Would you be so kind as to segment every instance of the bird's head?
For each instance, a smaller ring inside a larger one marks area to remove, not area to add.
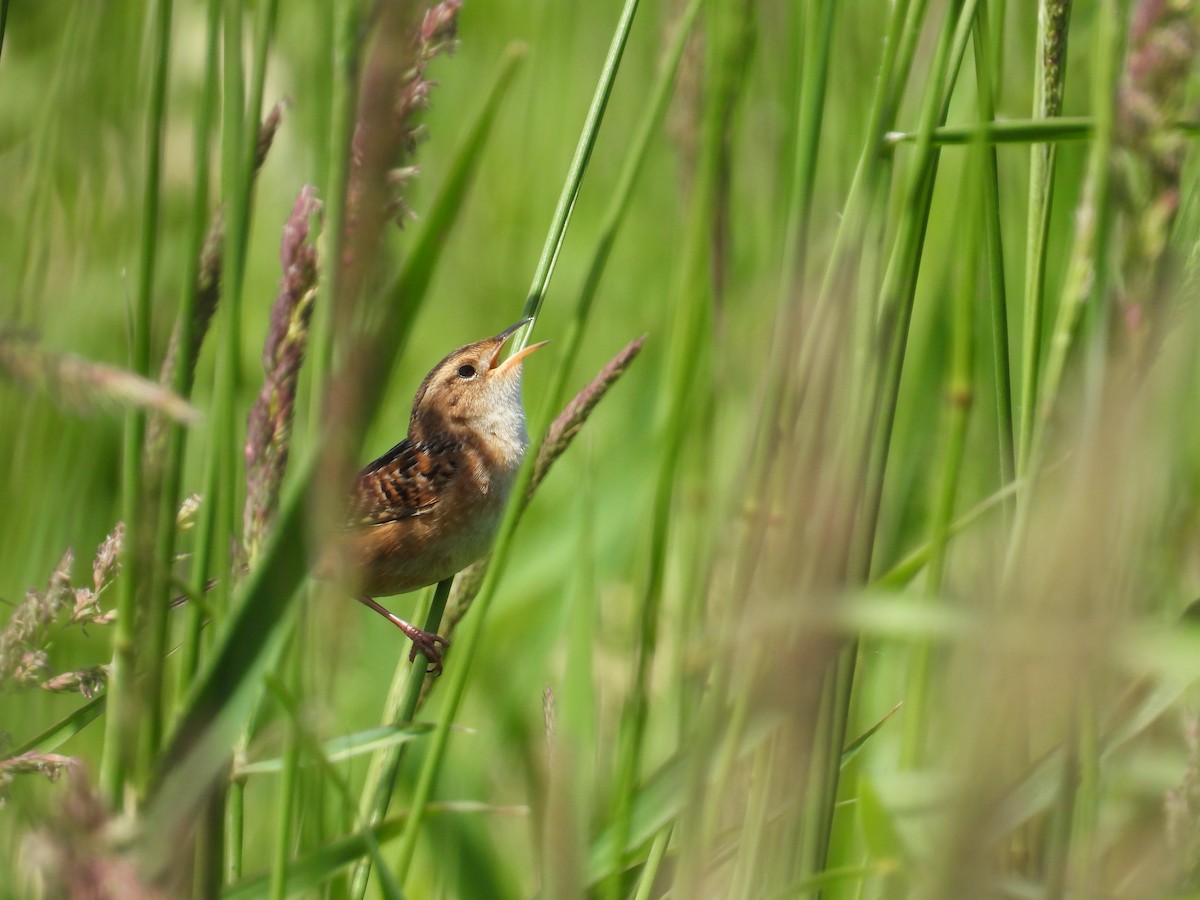
[[[502,362],[500,356],[504,345],[512,335],[532,320],[523,319],[499,334],[454,350],[438,363],[424,379],[414,398],[409,434],[416,441],[428,441],[440,436],[462,440],[472,437],[499,442],[506,454],[515,451],[518,460],[528,442],[525,430],[525,417],[521,397],[522,360],[547,342],[531,344]]]

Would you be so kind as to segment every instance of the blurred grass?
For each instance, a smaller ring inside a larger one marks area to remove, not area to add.
[[[200,235],[222,202],[229,228],[222,309],[201,352],[191,400],[205,419],[177,435],[180,473],[166,495],[204,492],[198,531],[158,535],[157,581],[123,580],[127,609],[163,602],[170,550],[200,554],[173,571],[194,585],[218,577],[192,673],[186,610],[125,625],[145,659],[113,689],[135,715],[105,748],[98,702],[29,688],[0,694],[1,751],[68,754],[158,840],[107,843],[78,823],[87,788],[20,770],[0,816],[0,894],[27,895],[69,848],[75,874],[174,871],[171,889],[213,895],[227,870],[241,897],[294,891],[349,897],[355,864],[373,858],[368,896],[823,896],[1187,896],[1200,870],[1196,635],[1175,619],[1200,592],[1200,449],[1197,311],[1177,275],[1195,252],[1197,12],[1191,3],[1077,3],[1065,25],[1066,65],[1047,66],[1035,17],[1018,3],[865,0],[862,4],[703,0],[663,126],[654,129],[654,85],[685,4],[641,2],[536,326],[553,344],[525,369],[531,435],[631,337],[648,334],[643,357],[612,389],[527,508],[497,573],[405,744],[389,814],[372,833],[358,805],[370,757],[329,754],[337,739],[378,728],[391,680],[409,648],[345,597],[292,591],[305,572],[322,449],[359,436],[328,433],[324,389],[365,346],[386,378],[358,387],[364,460],[400,439],[415,384],[446,351],[516,321],[573,156],[621,3],[468,2],[459,16],[457,52],[428,62],[433,85],[404,199],[418,218],[378,242],[373,272],[338,274],[350,121],[371,35],[360,3],[312,4],[160,3],[171,16],[159,202],[149,214],[146,121],[156,122],[150,74],[165,45],[148,4],[5,4],[0,78],[0,288],[0,326],[31,334],[44,349],[154,374],[195,275]],[[42,590],[66,547],[77,550],[72,584],[87,586],[89,551],[140,503],[136,479],[121,501],[122,449],[142,440],[105,409],[82,415],[13,378],[0,385],[0,598],[13,609],[30,587]],[[230,571],[243,478],[240,449],[277,282],[280,233],[298,188],[311,182],[326,203],[316,347],[302,380],[293,460],[276,534],[243,581]],[[67,627],[63,613],[44,648],[50,675],[109,662],[115,626]],[[244,728],[251,760],[278,759],[282,776],[240,768],[234,817],[224,822],[221,797],[198,810]],[[254,186],[248,149],[264,111],[286,95],[291,103]],[[477,113],[516,41],[526,56],[485,128]],[[200,855],[178,825],[203,820]],[[201,114],[220,83],[220,128]],[[224,57],[209,52],[209,23],[220,24]]]

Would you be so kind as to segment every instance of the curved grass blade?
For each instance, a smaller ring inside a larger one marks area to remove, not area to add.
[[[338,762],[368,753],[389,748],[410,742],[430,732],[434,726],[427,723],[415,723],[404,726],[386,726],[369,729],[327,741],[322,746],[322,755],[330,762]],[[275,757],[241,765],[235,770],[234,778],[277,773],[283,768],[283,758]]]
[[[308,894],[369,853],[370,841],[375,840],[381,847],[401,836],[408,817],[401,813],[372,827],[337,840],[305,855],[292,862],[287,868],[286,897]],[[528,811],[523,807],[506,807],[480,803],[462,801],[430,804],[427,809],[428,813],[523,815]],[[226,888],[221,895],[226,900],[254,900],[265,895],[271,876],[264,874],[248,877]]]
[[[28,753],[48,753],[55,750],[97,718],[105,709],[106,697],[102,695],[94,698],[13,751],[12,756],[18,756]]]

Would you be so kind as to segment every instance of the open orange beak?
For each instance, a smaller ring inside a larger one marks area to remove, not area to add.
[[[502,370],[507,370],[517,365],[526,357],[542,347],[547,345],[550,341],[541,341],[525,347],[506,360],[499,368]]]
[[[489,370],[507,371],[517,365],[526,357],[538,349],[546,345],[549,341],[543,341],[527,346],[510,357],[499,365],[498,360],[504,345],[510,337],[522,327],[533,321],[531,318],[525,318],[515,324],[496,336],[501,339],[489,366]]]

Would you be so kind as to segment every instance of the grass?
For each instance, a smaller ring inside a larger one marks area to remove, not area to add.
[[[1200,448],[1197,407],[1195,79],[1200,13],[1191,3],[1040,1],[1039,16],[998,0],[751,2],[442,4],[114,2],[101,20],[87,3],[57,11],[0,1],[0,178],[0,342],[0,596],[8,610],[0,637],[0,895],[146,894],[145,887],[203,897],[932,897],[1189,896],[1200,889],[1200,727],[1195,704]],[[525,367],[532,450],[490,559],[422,596],[388,603],[454,638],[443,677],[427,680],[395,632],[307,573],[353,469],[399,439],[416,383],[441,355],[525,316],[551,344]]]

